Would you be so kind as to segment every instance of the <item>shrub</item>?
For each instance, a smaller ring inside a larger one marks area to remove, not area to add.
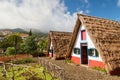
[[[32,63],[37,62],[31,58],[25,58],[27,59],[22,59],[14,61],[13,63],[16,64],[23,64],[28,63]]]
[[[72,63],[71,62],[70,58],[66,58],[66,62],[68,63]]]
[[[5,55],[8,55],[6,56],[11,55],[15,54],[15,48],[13,47],[8,47],[6,51],[5,50]]]

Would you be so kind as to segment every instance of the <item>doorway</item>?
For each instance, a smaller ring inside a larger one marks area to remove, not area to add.
[[[81,44],[81,64],[86,64],[84,65],[88,64],[88,60],[87,49],[87,44],[83,43],[85,44]]]

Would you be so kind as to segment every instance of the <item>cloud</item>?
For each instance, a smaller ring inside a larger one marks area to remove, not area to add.
[[[90,13],[90,10],[88,10],[84,11],[88,14]]]
[[[90,7],[90,3],[89,0],[84,0],[85,5],[86,3],[86,8],[89,8]]]
[[[88,4],[88,0],[84,0],[86,4],[87,2]]]
[[[120,6],[120,0],[118,0],[117,5],[119,8]]]
[[[59,0],[0,0],[0,28],[19,28],[28,29],[32,28],[36,29],[40,31],[44,31],[47,32],[51,30],[68,31],[72,31],[75,24],[76,18],[76,16],[77,12],[76,12],[71,15],[64,3],[63,1]],[[79,12],[82,13],[82,11]]]
[[[79,1],[81,4],[81,6],[77,8],[77,11],[81,11],[83,12],[81,13],[88,14],[91,12],[89,8],[90,7],[90,3],[89,0],[81,0]],[[81,10],[81,9],[82,9],[83,10]]]

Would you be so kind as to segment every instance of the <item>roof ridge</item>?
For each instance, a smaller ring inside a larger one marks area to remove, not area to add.
[[[76,14],[79,16],[85,16],[93,18],[106,20],[108,21],[112,21],[120,24],[120,22],[119,21],[106,18],[94,16],[89,15],[85,14]]]
[[[72,32],[60,31],[49,31],[51,32],[62,33],[72,33]]]

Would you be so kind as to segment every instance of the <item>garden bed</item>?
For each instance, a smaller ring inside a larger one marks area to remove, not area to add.
[[[0,80],[13,80],[14,77],[14,80],[51,80],[52,78],[52,77],[49,72],[47,72],[44,68],[43,66],[42,68],[42,66],[35,63],[34,64],[24,65],[14,65],[13,67],[10,65],[6,64],[6,71],[7,71],[5,76],[5,74],[3,68],[3,66],[0,66]],[[58,79],[53,79],[56,80],[60,80]]]
[[[16,54],[18,55],[5,56],[0,57],[0,61],[4,62],[8,62],[12,60],[14,61],[15,60],[28,58],[32,58],[32,55],[22,54]]]

